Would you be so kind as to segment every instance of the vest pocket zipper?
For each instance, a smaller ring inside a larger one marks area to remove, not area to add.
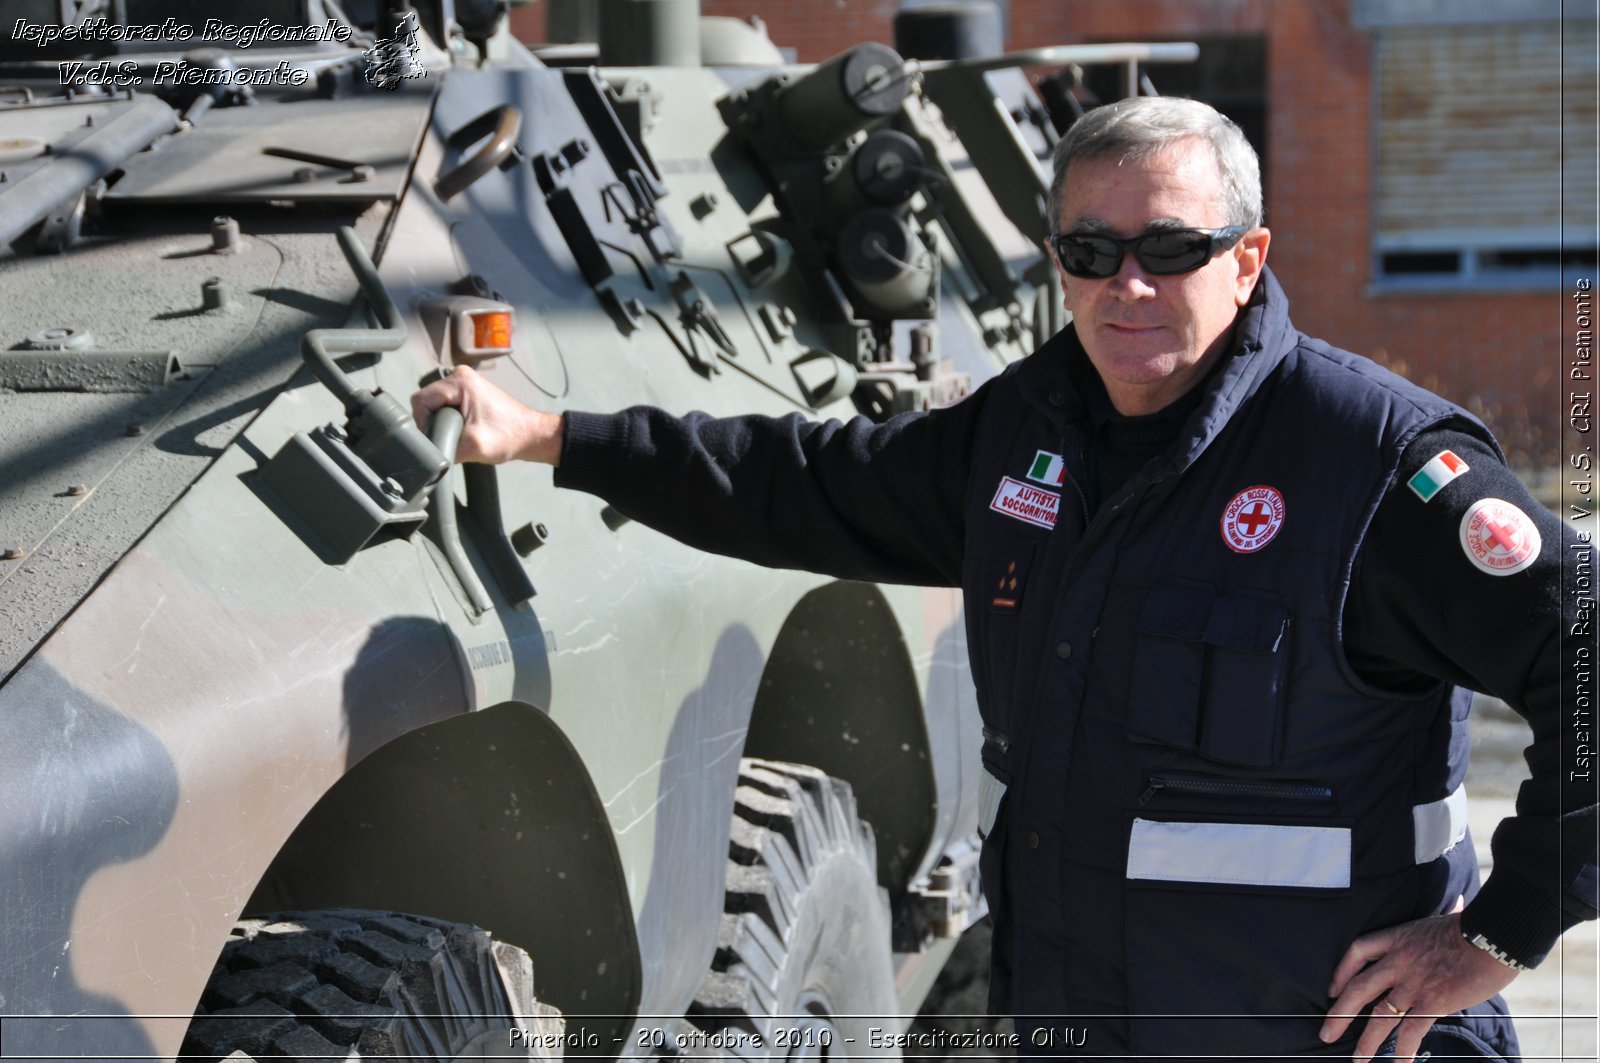
[[[1229,797],[1254,797],[1303,801],[1329,801],[1334,796],[1331,788],[1313,784],[1256,782],[1177,774],[1161,774],[1148,777],[1146,789],[1139,799],[1140,806],[1147,805],[1161,790]]]

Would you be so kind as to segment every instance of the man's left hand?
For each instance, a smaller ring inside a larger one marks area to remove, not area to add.
[[[1328,996],[1337,998],[1319,1034],[1324,1042],[1335,1042],[1366,1008],[1367,1020],[1352,1059],[1366,1063],[1398,1027],[1395,1060],[1410,1063],[1434,1019],[1487,1000],[1510,983],[1518,973],[1463,938],[1458,912],[1418,920],[1361,936],[1351,945],[1335,969]]]

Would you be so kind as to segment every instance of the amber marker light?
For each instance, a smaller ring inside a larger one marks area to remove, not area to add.
[[[490,310],[470,313],[473,329],[473,346],[477,351],[508,350],[512,347],[512,313],[508,310]]]
[[[472,363],[513,353],[513,307],[506,303],[475,296],[448,295],[421,300],[418,305],[428,334],[434,341],[441,363]]]

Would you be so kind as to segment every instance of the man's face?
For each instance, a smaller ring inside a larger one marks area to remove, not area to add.
[[[1269,233],[1260,227],[1192,273],[1161,276],[1149,274],[1129,249],[1116,276],[1104,279],[1084,279],[1061,273],[1066,309],[1072,314],[1080,340],[1120,413],[1134,415],[1153,412],[1171,403],[1197,381],[1227,344],[1238,309],[1247,302],[1265,260]],[[1122,163],[1111,157],[1076,161],[1068,171],[1062,202],[1061,233],[1093,232],[1126,239],[1161,228],[1218,229],[1231,223],[1221,205],[1221,178],[1210,147],[1203,140],[1181,140],[1146,159]]]

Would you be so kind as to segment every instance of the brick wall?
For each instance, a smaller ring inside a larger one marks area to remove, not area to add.
[[[535,2],[511,9],[510,26],[512,32],[520,41],[530,44],[544,43],[547,39],[545,24],[546,17],[542,0],[535,0]]]
[[[1553,462],[1561,408],[1560,354],[1561,292],[1370,294],[1370,38],[1352,27],[1346,0],[1011,0],[1010,48],[1095,41],[1181,39],[1192,36],[1261,35],[1267,41],[1268,223],[1275,233],[1269,261],[1289,295],[1300,329],[1374,358],[1486,416],[1517,465]],[[820,61],[863,39],[892,42],[892,19],[898,0],[703,0],[704,14],[763,17],[775,44],[795,48],[801,62]],[[536,2],[514,12],[513,29],[526,42],[544,39],[544,3]]]
[[[701,12],[706,15],[736,17],[744,20],[756,15],[765,22],[770,37],[779,47],[795,49],[800,62],[819,62],[867,39],[892,44],[892,19],[899,6],[898,0],[701,0]],[[511,19],[512,32],[523,42],[534,43],[546,40],[545,0],[536,0],[513,11]]]
[[[1268,163],[1267,222],[1275,234],[1268,260],[1290,297],[1294,320],[1303,331],[1369,356],[1487,417],[1517,465],[1553,463],[1561,410],[1560,349],[1561,291],[1370,294],[1371,52],[1368,33],[1351,28],[1347,0],[1120,0],[1116,3],[1065,3],[1060,0],[1012,0],[1011,47],[1113,40],[1180,39],[1187,35],[1263,35],[1267,42]]]

